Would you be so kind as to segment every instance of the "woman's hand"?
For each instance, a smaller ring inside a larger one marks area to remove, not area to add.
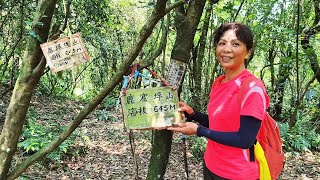
[[[186,135],[191,135],[196,134],[198,126],[197,124],[190,122],[185,122],[187,123],[183,123],[177,124],[178,125],[172,127],[168,127],[167,130],[175,131],[176,132],[180,132]]]
[[[190,115],[195,111],[188,105],[184,102],[180,101],[179,103],[178,101],[179,106],[178,111],[181,112],[185,112]]]

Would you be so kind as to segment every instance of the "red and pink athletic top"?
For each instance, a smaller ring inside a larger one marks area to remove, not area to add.
[[[210,95],[210,100],[208,104],[209,129],[224,132],[238,132],[240,125],[240,115],[251,116],[263,121],[266,110],[269,105],[269,99],[262,81],[258,79],[254,80],[246,87],[244,87],[242,98],[241,101],[238,96],[240,86],[242,81],[248,77],[253,76],[248,70],[244,70],[242,73],[233,79],[225,83],[221,83],[221,80],[225,78],[224,74],[215,80],[218,82],[213,83]],[[208,145],[204,157],[205,163],[208,169],[217,175],[225,178],[241,180],[259,179],[259,168],[258,163],[254,161],[250,161],[250,156],[249,149],[245,149],[224,145],[208,139]]]

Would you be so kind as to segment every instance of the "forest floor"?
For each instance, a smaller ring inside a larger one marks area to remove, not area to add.
[[[135,179],[136,173],[128,135],[124,130],[121,116],[117,108],[107,109],[99,106],[96,111],[89,115],[87,117],[76,130],[78,135],[67,153],[63,155],[59,161],[46,161],[38,162],[31,166],[27,170],[20,179],[55,179],[70,180],[77,179],[81,180],[104,179],[112,179],[127,180]],[[286,153],[286,162],[280,179],[287,180],[320,180],[320,152],[305,152],[303,153]],[[62,101],[52,101],[47,98],[45,99],[34,98],[31,104],[31,108],[36,111],[39,117],[37,121],[41,124],[46,122],[49,114],[62,125],[66,125],[71,121],[74,114],[84,107],[80,102],[60,100]],[[138,176],[142,179],[146,178],[151,146],[151,131],[134,131],[134,136],[136,149],[135,154],[137,158],[138,166]],[[165,176],[165,179],[172,180],[185,180],[183,152],[180,134],[174,134],[171,153]],[[202,159],[195,157],[192,153],[192,149],[197,145],[193,137],[188,137],[187,142],[187,154],[189,174],[189,180],[195,180],[202,179]],[[18,163],[27,157],[22,156],[20,149],[13,163]],[[4,118],[3,107],[0,113],[0,120]]]

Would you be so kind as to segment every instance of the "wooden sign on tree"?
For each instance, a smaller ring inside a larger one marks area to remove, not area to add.
[[[167,77],[169,84],[175,88],[179,88],[180,84],[181,85],[183,77],[184,74],[187,66],[187,64],[173,59],[172,58],[169,65],[169,69]]]
[[[41,44],[40,46],[47,61],[47,63],[52,73],[53,73],[70,68],[71,68],[84,62],[85,62],[89,61],[89,57],[84,45],[83,41],[79,32],[71,36],[71,38],[69,37],[60,38],[60,39]]]
[[[125,125],[127,129],[163,129],[169,126],[183,122],[181,115],[177,110],[178,106],[178,97],[177,92],[168,87],[160,87],[156,88],[136,89],[128,89],[125,95],[121,97],[121,101],[123,114]]]

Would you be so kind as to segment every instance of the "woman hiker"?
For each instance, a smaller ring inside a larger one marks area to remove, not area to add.
[[[208,142],[204,156],[204,166],[203,174],[205,180],[223,180],[227,179],[246,180],[254,180],[259,179],[259,165],[257,161],[250,158],[255,156],[249,150],[254,144],[263,119],[269,104],[269,99],[262,81],[256,78],[245,87],[243,91],[244,96],[239,99],[239,89],[242,82],[247,78],[254,75],[247,70],[245,65],[252,57],[254,53],[253,40],[253,36],[252,32],[248,26],[238,23],[228,23],[221,25],[215,32],[213,43],[214,42],[216,57],[221,65],[224,69],[224,74],[216,79],[212,86],[210,94],[210,99],[207,108],[208,115],[195,110],[183,102],[179,102],[179,111],[185,113],[188,121],[175,127],[166,128],[169,130],[189,135],[195,134],[200,137],[208,138]],[[194,119],[197,123],[187,122]]]

